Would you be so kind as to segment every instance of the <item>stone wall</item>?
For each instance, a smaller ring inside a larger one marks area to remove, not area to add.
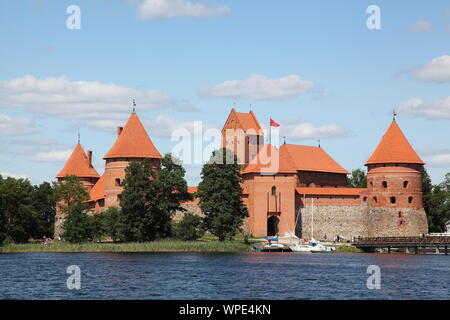
[[[324,239],[325,235],[329,241],[336,235],[342,236],[345,240],[350,240],[354,237],[360,236],[363,237],[396,237],[417,236],[423,233],[428,233],[427,218],[424,209],[403,208],[405,209],[378,208],[370,207],[363,204],[360,206],[314,206],[314,238],[319,239]],[[297,223],[296,233],[298,237],[309,239],[312,237],[311,223],[312,219],[311,216],[312,210],[310,205],[305,208],[301,207],[298,212],[300,216]]]
[[[183,204],[181,206],[188,211],[176,211],[175,216],[174,214],[173,221],[176,222],[177,222],[183,218],[185,213],[190,212],[192,213],[200,216],[203,217],[203,214],[200,209],[198,205],[199,204],[190,203],[188,204]]]
[[[314,205],[312,210],[312,206],[306,206],[306,208],[301,208],[298,212],[300,216],[297,223],[296,235],[301,238],[310,239],[313,237],[316,239],[324,239],[331,240],[337,235],[349,240],[353,237],[362,236],[362,237],[367,236],[368,232],[367,225],[367,206],[316,206]],[[313,231],[311,226],[312,220],[312,215],[314,220]]]
[[[384,237],[390,236],[395,237],[417,236],[423,233],[428,233],[428,229],[427,218],[424,209],[403,208],[376,208],[370,207],[368,211],[368,236],[373,237],[377,236]]]

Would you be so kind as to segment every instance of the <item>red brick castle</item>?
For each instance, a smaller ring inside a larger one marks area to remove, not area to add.
[[[330,238],[336,235],[349,239],[354,236],[412,236],[428,232],[427,220],[422,201],[422,176],[424,163],[416,153],[394,119],[367,163],[367,188],[347,188],[347,171],[320,147],[286,144],[277,147],[264,143],[264,133],[254,113],[240,113],[233,108],[222,130],[222,146],[232,150],[242,161],[244,199],[249,211],[249,217],[246,222],[246,231],[254,236],[295,234],[303,238]],[[133,112],[124,128],[118,127],[116,142],[105,156],[105,173],[100,177],[91,162],[92,152],[85,153],[79,143],[57,177],[61,183],[69,175],[78,176],[90,195],[89,205],[92,213],[99,212],[109,207],[119,205],[122,189],[120,185],[125,176],[125,169],[130,162],[147,158],[152,160],[154,170],[159,170],[161,155],[152,142],[137,115]],[[59,213],[55,225],[55,234],[60,234],[63,218]],[[195,201],[184,205],[192,211],[200,212]],[[196,188],[192,187],[189,191],[194,192]]]

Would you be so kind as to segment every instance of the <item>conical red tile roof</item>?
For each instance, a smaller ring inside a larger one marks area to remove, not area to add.
[[[130,158],[163,158],[152,142],[136,113],[132,113],[121,133],[118,137],[115,143],[104,157],[104,159],[129,157]]]
[[[57,178],[62,178],[71,175],[79,177],[89,177],[98,178],[99,176],[98,172],[94,168],[89,161],[88,157],[80,144],[77,144],[71,155],[67,161],[63,169],[58,173]]]
[[[417,154],[412,147],[396,122],[394,120],[389,127],[375,150],[365,165],[374,164],[395,163],[425,164]]]

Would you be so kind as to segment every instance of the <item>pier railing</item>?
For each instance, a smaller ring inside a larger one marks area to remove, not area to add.
[[[421,237],[371,237],[356,239],[355,244],[358,245],[372,245],[395,244],[406,244],[416,245],[439,244],[443,244],[450,245],[450,236],[427,236]]]

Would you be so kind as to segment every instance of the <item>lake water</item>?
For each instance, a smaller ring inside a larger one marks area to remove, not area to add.
[[[15,253],[0,255],[0,299],[7,299],[450,299],[450,256],[386,254],[315,254],[269,253],[212,254],[177,253]],[[81,290],[67,290],[67,267],[71,265],[78,265],[81,271]],[[381,272],[381,289],[368,290],[366,283],[368,276],[366,268],[370,265],[379,265]]]

